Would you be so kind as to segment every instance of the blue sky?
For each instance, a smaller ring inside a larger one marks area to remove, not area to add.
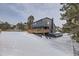
[[[35,21],[45,17],[54,18],[54,21],[57,26],[62,26],[62,23],[65,23],[65,21],[61,21],[60,18],[60,11],[61,5],[56,3],[57,4],[54,3],[50,4],[52,3],[47,4],[49,3],[34,3],[36,4],[32,3],[12,3],[14,4],[10,3],[6,3],[2,4],[0,2],[0,20],[2,21],[6,21],[12,24],[15,24],[19,22],[27,22],[27,20],[28,16],[33,15],[35,17]]]

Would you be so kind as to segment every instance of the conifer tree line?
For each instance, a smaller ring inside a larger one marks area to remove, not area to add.
[[[0,23],[0,29],[3,31],[15,30],[15,29],[23,31],[25,30],[24,26],[25,28],[25,23],[19,22],[21,23],[17,23],[16,25],[11,24],[7,22],[4,22]]]
[[[0,20],[0,29],[3,31],[11,31],[9,30],[14,31],[27,31],[25,30],[30,29],[32,24],[34,20],[34,15],[33,17],[32,15],[28,17],[27,22],[21,23],[23,22],[20,22],[14,25],[9,23],[10,22],[4,22]]]

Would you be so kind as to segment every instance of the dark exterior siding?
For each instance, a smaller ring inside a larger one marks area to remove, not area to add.
[[[42,19],[33,23],[32,25],[33,29],[35,27],[49,27],[48,22],[50,23],[52,21],[48,19],[50,18],[45,18],[43,19]]]

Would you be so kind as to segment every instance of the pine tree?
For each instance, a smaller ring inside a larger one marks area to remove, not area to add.
[[[32,15],[28,17],[27,25],[28,29],[32,29],[32,24],[34,20],[34,15],[33,17]]]
[[[59,10],[62,11],[61,15],[61,19],[64,20],[66,20],[67,23],[63,25],[63,29],[62,27],[63,31],[64,32],[68,33],[73,34],[72,38],[76,40],[78,43],[79,41],[79,4],[77,3],[65,3],[60,5],[62,5],[62,8]]]

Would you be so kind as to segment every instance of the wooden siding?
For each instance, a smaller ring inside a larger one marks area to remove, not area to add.
[[[48,33],[49,31],[49,29],[31,29],[27,31],[30,33]]]

